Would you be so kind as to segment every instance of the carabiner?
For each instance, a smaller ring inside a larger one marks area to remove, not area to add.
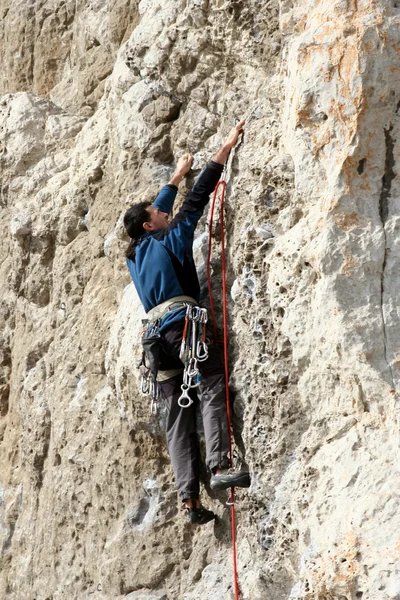
[[[193,311],[193,305],[189,304],[187,305],[186,314],[186,318],[190,320],[192,319]]]
[[[200,321],[201,311],[202,309],[194,305],[192,314],[191,319],[196,322]]]
[[[142,374],[141,383],[141,393],[145,395],[148,395],[150,390],[149,380],[148,376],[145,375],[144,377]]]
[[[235,504],[235,500],[234,493],[231,493],[231,495],[229,499],[227,500],[225,504],[228,506],[234,506]]]
[[[208,319],[208,315],[207,310],[206,308],[200,308],[200,322],[203,324],[207,323]]]
[[[187,373],[188,377],[192,379],[195,376],[199,373],[199,370],[197,364],[199,359],[195,358],[191,358],[187,366]]]
[[[208,357],[208,349],[207,345],[203,340],[199,340],[197,343],[196,351],[197,359],[199,362],[206,360]]]
[[[187,369],[185,369],[183,375],[183,385],[185,385],[186,389],[191,389],[199,386],[200,384],[200,374],[198,371],[190,374]]]
[[[150,407],[150,414],[152,415],[156,415],[158,411],[157,402],[154,398],[155,397],[152,397]]]

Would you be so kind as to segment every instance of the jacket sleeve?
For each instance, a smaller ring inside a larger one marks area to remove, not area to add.
[[[210,194],[214,191],[223,170],[223,165],[211,161],[201,173],[192,189],[188,192],[182,205],[176,216],[172,219],[167,228],[156,233],[154,237],[161,242],[183,263],[186,249],[192,249],[194,232],[198,222],[203,213],[205,207],[209,201]]]
[[[177,186],[168,184],[161,189],[153,203],[153,207],[158,208],[162,212],[170,214],[172,210],[173,206],[178,190]]]

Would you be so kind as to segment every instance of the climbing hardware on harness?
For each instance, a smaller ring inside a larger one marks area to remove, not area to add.
[[[186,408],[192,405],[193,401],[189,394],[189,390],[197,387],[200,383],[200,373],[198,367],[198,363],[204,361],[208,358],[208,350],[206,342],[206,326],[208,318],[207,309],[196,306],[188,305],[186,312],[184,329],[179,356],[184,365],[183,380],[181,387],[182,393],[178,400],[178,405],[182,408]]]

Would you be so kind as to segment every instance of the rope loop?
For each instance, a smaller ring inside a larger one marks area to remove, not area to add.
[[[214,210],[218,192],[221,191],[220,206],[221,241],[222,285],[223,309],[223,324],[224,364],[227,416],[229,436],[229,460],[231,468],[233,463],[231,413],[230,409],[229,380],[228,349],[227,316],[226,268],[224,218],[224,207],[226,188],[227,183],[226,178],[226,170],[225,168],[215,189],[210,210],[208,251],[207,264],[207,278],[214,343],[217,343],[217,331],[214,305],[212,293],[211,276],[212,231]],[[235,600],[239,600],[239,593],[237,569],[236,536],[234,494],[232,489],[231,497],[226,504],[231,507],[231,518],[234,582]]]

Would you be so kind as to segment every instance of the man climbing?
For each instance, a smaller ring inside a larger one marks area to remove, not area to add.
[[[194,524],[203,524],[215,518],[214,513],[201,506],[199,495],[199,453],[195,423],[195,407],[186,388],[182,385],[183,377],[182,349],[184,341],[185,318],[189,309],[199,316],[201,309],[197,306],[200,298],[200,288],[192,251],[195,229],[207,203],[218,182],[231,150],[235,145],[246,121],[242,120],[232,130],[219,150],[201,173],[192,189],[188,192],[180,209],[170,222],[169,218],[178,190],[178,185],[190,170],[193,157],[187,153],[178,160],[176,171],[166,186],[162,188],[154,202],[141,202],[128,209],[124,217],[124,225],[131,240],[127,250],[127,264],[139,296],[151,324],[156,322],[161,344],[158,386],[167,408],[166,438],[179,493],[188,512],[189,521]],[[197,364],[198,375],[195,386],[203,420],[206,446],[206,463],[211,473],[210,487],[219,490],[235,487],[249,487],[250,480],[248,472],[236,472],[229,468],[229,435],[225,399],[225,383],[223,366],[219,352],[213,344],[208,347],[208,358]]]

